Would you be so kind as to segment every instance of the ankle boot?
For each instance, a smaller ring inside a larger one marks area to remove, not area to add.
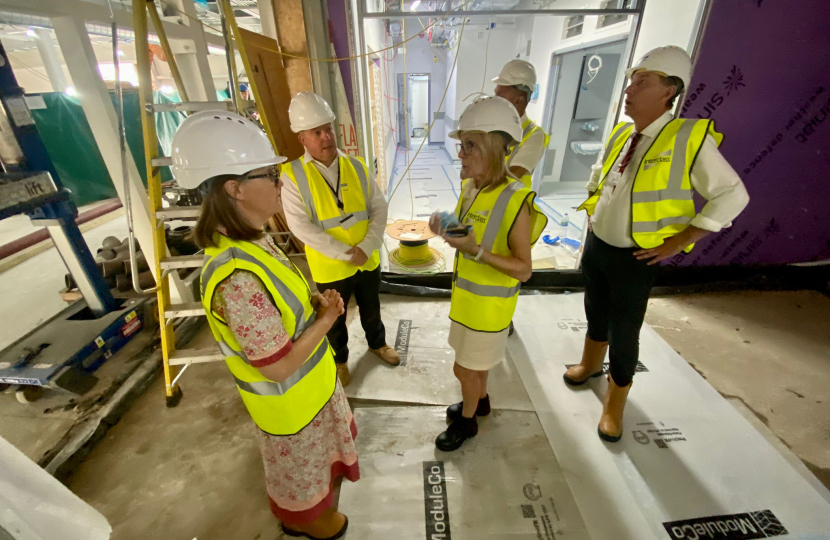
[[[463,401],[462,402],[456,403],[448,407],[446,415],[449,422],[454,422],[462,417]],[[489,395],[479,399],[475,415],[477,417],[481,417],[489,415],[491,411]]]
[[[478,428],[476,418],[467,418],[463,417],[449,425],[446,431],[442,432],[436,439],[436,447],[440,450],[447,452],[453,451],[461,447],[466,440],[473,437],[477,434]]]
[[[623,416],[628,394],[633,382],[624,387],[618,386],[610,375],[608,377],[608,388],[604,398],[602,415],[598,427],[598,433],[600,438],[608,442],[616,442],[620,440],[623,432]]]
[[[564,382],[571,386],[578,386],[582,385],[590,379],[595,377],[599,377],[602,373],[602,368],[608,346],[608,342],[597,342],[586,337],[584,346],[582,359],[580,363],[569,368],[563,376]]]

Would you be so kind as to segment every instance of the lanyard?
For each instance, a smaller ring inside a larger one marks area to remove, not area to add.
[[[338,209],[342,212],[344,209],[344,204],[342,200],[340,195],[341,187],[341,168],[342,167],[338,166],[338,170],[337,185],[336,190],[332,187],[328,181],[324,177],[324,182],[330,190],[335,198]]]

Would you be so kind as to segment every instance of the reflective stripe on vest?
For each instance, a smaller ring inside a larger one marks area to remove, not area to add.
[[[691,189],[683,189],[682,185],[687,163],[687,155],[686,148],[695,125],[695,121],[684,121],[675,137],[673,149],[664,151],[655,157],[672,159],[667,186],[665,189],[638,192],[632,193],[632,203],[656,202],[666,200],[692,200],[693,196]],[[651,164],[644,164],[642,170],[646,171],[659,164],[656,162]]]
[[[484,332],[498,332],[507,328],[514,313],[521,285],[519,281],[482,262],[476,262],[474,256],[456,252],[450,313],[451,320],[474,330]],[[486,251],[503,256],[510,256],[511,252],[508,243],[508,236],[525,203],[529,203],[531,207],[531,245],[537,240],[546,224],[546,219],[533,202],[534,193],[517,181],[512,180],[489,191],[479,192],[465,215],[460,214],[465,202],[463,194],[455,210],[459,220],[466,224],[472,224],[476,240]],[[465,183],[464,193],[468,193]]]
[[[219,235],[219,246],[206,249],[210,261],[202,269],[202,300],[210,327],[237,385],[238,390],[252,418],[259,428],[272,435],[289,435],[297,433],[311,421],[330,399],[336,386],[336,371],[333,354],[327,339],[323,337],[304,363],[283,382],[270,380],[254,367],[229,327],[212,309],[213,296],[221,282],[239,270],[253,273],[264,285],[280,315],[285,329],[295,343],[315,320],[316,316],[310,304],[311,294],[302,274],[296,273],[259,246],[249,242],[235,241]]]
[[[202,275],[201,288],[202,296],[205,295],[207,285],[213,275],[220,267],[234,259],[245,261],[258,266],[268,277],[271,283],[277,290],[282,298],[289,306],[295,317],[296,327],[292,337],[295,341],[309,325],[313,323],[317,316],[313,311],[307,320],[304,316],[304,309],[302,301],[280,280],[273,273],[270,269],[253,256],[239,248],[232,247],[226,249],[211,259],[208,265],[203,268]],[[241,357],[247,361],[246,357]]]
[[[691,172],[695,159],[707,136],[712,136],[718,145],[722,139],[722,135],[715,131],[712,120],[675,119],[667,123],[648,148],[638,166],[631,193],[632,213],[632,238],[637,246],[647,249],[661,245],[666,238],[684,230],[696,214],[693,199]],[[584,202],[579,208],[587,210],[589,215],[593,214],[606,179],[634,129],[633,124],[617,124],[606,145],[603,166],[603,177],[594,195]],[[693,249],[691,245],[686,248],[687,252]]]
[[[461,289],[482,297],[506,298],[510,298],[519,293],[521,287],[520,284],[510,287],[478,284],[460,277],[456,277],[455,286]]]
[[[365,166],[359,158],[340,154],[339,163],[342,192],[340,200],[343,204],[343,211],[338,207],[330,186],[313,163],[303,163],[302,159],[292,161],[290,166],[283,169],[287,177],[296,184],[310,221],[340,242],[349,246],[357,246],[363,241],[368,231],[370,216],[368,209],[369,195],[369,180]],[[346,261],[331,258],[306,244],[305,251],[312,276],[317,283],[329,283],[345,279],[360,271],[371,271],[377,268],[380,262],[379,250],[367,254],[367,262],[359,268]],[[344,228],[343,223],[351,216],[352,224],[348,229]]]
[[[318,217],[318,214],[310,186],[309,180],[306,174],[304,166],[300,158],[291,162],[292,171],[310,218],[312,222],[322,225],[327,230],[340,226],[342,218],[333,218],[321,221]],[[352,156],[345,155],[355,170],[361,186],[364,196],[364,200],[368,202],[369,197],[368,182],[363,165],[360,160]],[[368,221],[369,217],[367,211],[353,212],[358,221]]]
[[[327,340],[324,340],[326,346],[320,346],[312,355],[298,370],[293,373],[283,382],[267,381],[246,382],[234,377],[237,385],[240,389],[253,394],[261,396],[281,396],[298,383],[315,368],[326,355],[329,349]]]
[[[522,187],[519,183],[511,182],[499,195],[490,213],[486,227],[480,243],[480,247],[489,252],[493,251],[494,244],[509,203],[514,193]],[[475,260],[475,256],[467,253],[463,253],[463,257],[470,260]]]

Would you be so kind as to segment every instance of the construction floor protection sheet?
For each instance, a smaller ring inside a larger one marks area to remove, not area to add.
[[[454,352],[447,343],[449,328],[449,299],[433,299],[426,301],[381,295],[381,314],[385,325],[388,344],[396,349],[401,357],[401,365],[390,367],[369,351],[359,317],[354,318],[349,327],[349,362],[351,383],[345,388],[348,398],[397,404],[404,403],[435,405],[449,405],[461,400],[460,386],[453,373]],[[533,407],[516,370],[508,358],[492,370],[490,385],[493,397],[492,406],[499,409],[533,411]]]
[[[599,440],[596,430],[606,383],[601,377],[576,390],[564,385],[561,374],[580,359],[586,326],[582,294],[521,296],[514,318],[517,333],[508,340],[508,358],[489,375],[493,413],[479,420],[479,434],[454,453],[437,451],[433,440],[446,427],[445,406],[460,399],[459,385],[452,374],[453,355],[446,342],[449,325],[447,300],[426,301],[382,296],[382,313],[390,346],[393,338],[405,364],[390,368],[366,351],[365,339],[357,317],[350,326],[350,366],[353,378],[346,391],[355,401],[361,481],[341,485],[340,509],[351,517],[348,538],[365,540],[454,539],[732,540],[771,538],[809,540],[830,539],[830,492],[784,447],[785,457],[646,324],[641,332],[641,360],[626,410],[624,438],[614,445]]]
[[[535,414],[521,411],[494,411],[479,422],[479,434],[456,452],[446,453],[436,450],[433,440],[446,426],[445,407],[383,407],[355,409],[359,434],[356,441],[362,479],[355,483],[343,482],[338,508],[350,518],[349,539],[374,540],[520,540],[590,540],[567,484]]]
[[[640,339],[640,362],[625,412],[623,440],[615,444],[604,443],[596,434],[606,383],[602,377],[574,390],[563,383],[562,376],[568,366],[580,361],[586,327],[582,294],[548,296],[522,296],[514,317],[516,333],[507,346],[593,539],[600,540],[800,538],[805,539],[830,539],[830,494],[803,465],[793,466],[651,328],[644,324]]]
[[[454,211],[460,192],[460,163],[451,159],[452,149],[437,145],[425,145],[416,157],[416,149],[411,150],[409,155],[412,165],[407,172],[407,156],[404,149],[398,147],[393,164],[387,196],[397,189],[389,204],[388,215],[390,221],[415,219],[427,221],[434,211]],[[558,225],[565,213],[569,214],[568,235],[574,239],[581,239],[586,214],[576,212],[576,208],[584,199],[584,192],[574,193],[552,193],[537,197],[537,205],[548,216],[548,225],[543,234],[552,237],[561,236],[565,230]],[[535,269],[573,269],[577,254],[560,244],[550,245],[539,239],[532,253]],[[415,270],[422,271],[452,271],[454,252],[441,238],[432,238],[428,244],[444,256],[444,262]],[[389,253],[399,246],[396,240],[385,237],[385,249],[382,254],[384,270],[405,273],[411,271],[389,261]]]

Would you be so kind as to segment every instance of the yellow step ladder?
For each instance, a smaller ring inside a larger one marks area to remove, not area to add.
[[[231,102],[190,102],[166,35],[154,0],[132,0],[141,114],[151,219],[154,232],[153,239],[157,260],[153,261],[158,279],[157,291],[165,388],[168,408],[177,405],[182,395],[178,382],[185,370],[192,364],[223,361],[225,357],[216,346],[200,350],[176,349],[174,323],[181,318],[205,316],[201,301],[173,304],[171,300],[168,275],[181,269],[202,267],[204,255],[166,256],[167,251],[164,223],[172,220],[197,220],[200,214],[200,207],[163,207],[160,167],[172,165],[171,157],[160,156],[155,117],[156,113],[175,111],[186,113],[207,110],[222,110],[235,111],[240,99],[238,86],[235,80],[235,66],[230,27],[237,40],[240,34],[228,0],[220,0],[223,16],[229,72],[233,94]],[[159,39],[181,99],[180,103],[154,104],[149,52],[149,34],[148,15]],[[250,80],[255,97],[258,92]],[[266,130],[273,144],[274,140],[266,126]]]

